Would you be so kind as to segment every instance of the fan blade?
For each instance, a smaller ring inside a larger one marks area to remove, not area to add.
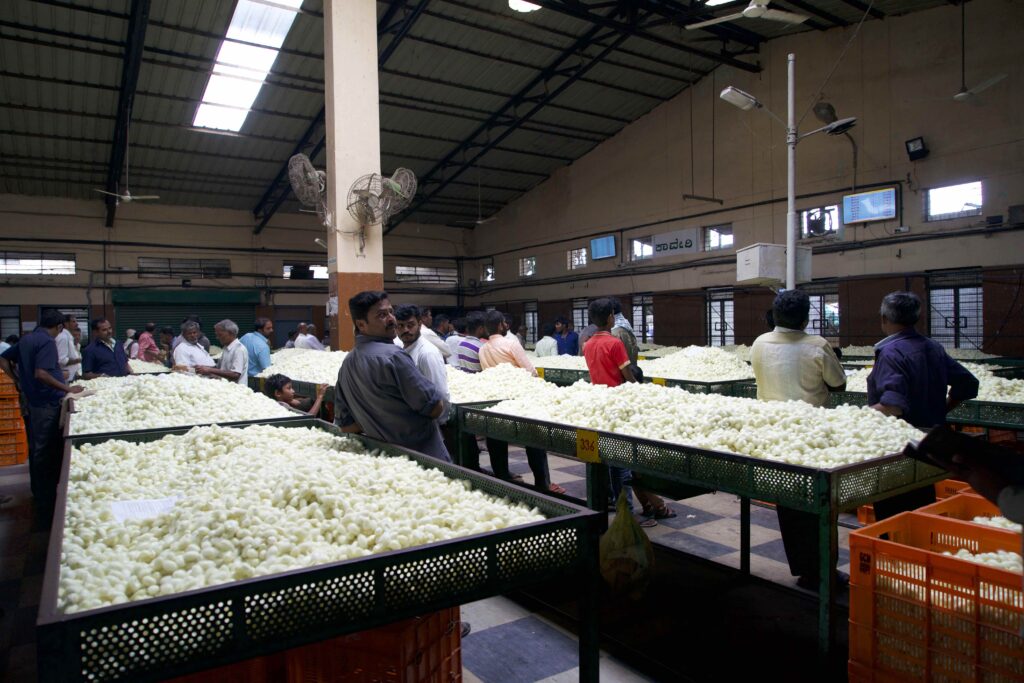
[[[476,225],[480,225],[492,222],[492,221],[496,220],[497,216],[493,216],[475,221]]]
[[[800,24],[808,20],[808,16],[781,10],[771,9],[767,9],[759,18],[791,24]]]
[[[968,93],[972,95],[976,95],[995,85],[1006,78],[1006,74],[1004,73],[992,77],[968,90]]]
[[[697,23],[686,25],[684,29],[691,30],[695,30],[741,18],[745,15],[740,12]]]
[[[94,189],[96,192],[107,195],[116,197],[120,199],[124,199],[124,196],[116,193],[114,193],[99,189]]]
[[[132,195],[131,197],[132,201],[141,200],[156,200],[161,198],[155,195]]]

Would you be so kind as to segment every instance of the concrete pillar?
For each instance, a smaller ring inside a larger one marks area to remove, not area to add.
[[[383,254],[381,225],[366,226],[363,240],[360,236],[361,226],[350,216],[346,208],[347,191],[356,178],[369,173],[380,173],[380,138],[378,90],[377,0],[324,0],[325,86],[328,192],[328,202],[335,229],[328,235],[329,294],[338,301],[337,314],[330,317],[332,349],[350,350],[354,345],[354,329],[347,305],[348,299],[360,290],[383,289]]]

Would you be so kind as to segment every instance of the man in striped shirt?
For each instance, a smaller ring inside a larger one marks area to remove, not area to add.
[[[483,313],[478,311],[473,311],[466,315],[466,335],[458,345],[458,362],[455,366],[467,372],[477,373],[482,370],[479,357],[480,348],[487,342],[484,338],[485,332],[485,317]]]

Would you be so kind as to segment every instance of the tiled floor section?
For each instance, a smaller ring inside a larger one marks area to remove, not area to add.
[[[576,638],[558,626],[504,598],[493,598],[464,606],[464,617],[474,628],[463,644],[465,680],[471,683],[512,683],[518,681],[574,681],[578,679]],[[48,532],[32,529],[27,467],[0,468],[0,500],[9,495],[10,500],[0,506],[0,681],[35,681],[34,626],[38,605]],[[659,521],[657,526],[645,530],[653,541],[730,566],[739,567],[739,499],[729,494],[708,494],[678,502],[668,501],[678,517]],[[779,584],[795,586],[795,579],[790,575],[774,511],[754,506],[751,510],[751,573]],[[569,495],[585,498],[585,466],[572,460],[550,455],[551,480],[566,488]],[[601,680],[614,682],[649,681],[620,662],[602,653]],[[532,476],[522,450],[513,448],[510,452],[510,469],[532,483]],[[848,530],[840,526],[840,570],[848,571]],[[481,457],[481,465],[489,467],[486,452]]]

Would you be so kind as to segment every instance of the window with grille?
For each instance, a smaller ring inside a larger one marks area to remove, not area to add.
[[[12,334],[20,337],[21,333],[20,319],[20,306],[0,306],[0,342]]]
[[[800,211],[799,218],[802,239],[836,233],[840,226],[840,218],[838,204],[822,207],[817,207]]]
[[[567,252],[567,269],[572,270],[582,268],[587,265],[587,252],[586,247],[580,247],[582,248],[569,250]]]
[[[981,215],[983,203],[982,182],[974,182],[930,189],[925,192],[925,220],[934,221]]]
[[[840,331],[840,319],[838,297],[838,293],[824,293],[820,294],[809,294],[810,303],[809,320],[806,330],[807,333],[820,335],[830,341],[838,343],[838,339]]]
[[[707,303],[707,336],[710,346],[720,346],[731,345],[735,343],[734,317],[734,301],[732,291],[723,292],[709,291]]]
[[[704,240],[704,250],[709,251],[732,248],[733,244],[733,232],[732,223],[713,226],[707,226],[703,228]]]
[[[525,318],[524,323],[527,329],[526,337],[527,343],[536,343],[538,336],[538,307],[537,302],[527,302],[524,306]]]
[[[76,271],[76,258],[74,253],[30,252],[0,251],[0,275],[74,275]]]
[[[654,318],[653,295],[641,295],[633,297],[632,314],[632,325],[634,334],[639,342],[653,342],[654,338]]]
[[[534,276],[536,272],[536,256],[530,256],[528,257],[519,258],[519,276],[523,278]]]
[[[585,298],[572,299],[572,320],[575,331],[579,332],[589,324],[589,317],[588,300]]]
[[[325,280],[329,277],[327,265],[308,263],[286,262],[283,266],[283,278],[296,280],[305,279],[310,279]]]
[[[653,236],[631,239],[631,261],[637,261],[651,259],[654,253],[653,240]]]
[[[83,307],[39,306],[39,314],[40,320],[45,310],[55,309],[64,315],[69,315],[73,316],[78,324],[81,334],[81,342],[83,346],[89,341],[89,337],[91,322],[88,308]]]
[[[189,278],[220,279],[233,277],[229,259],[193,259],[138,257],[138,277],[146,278],[175,279],[181,277]]]
[[[963,273],[929,277],[930,336],[946,348],[981,349],[983,342],[983,299],[980,273]]]
[[[495,282],[495,266],[491,264],[486,264],[488,265],[483,265],[481,275],[481,281],[486,282]]]
[[[458,280],[457,268],[446,268],[415,266],[395,266],[396,281],[400,282],[433,285],[456,285]]]

